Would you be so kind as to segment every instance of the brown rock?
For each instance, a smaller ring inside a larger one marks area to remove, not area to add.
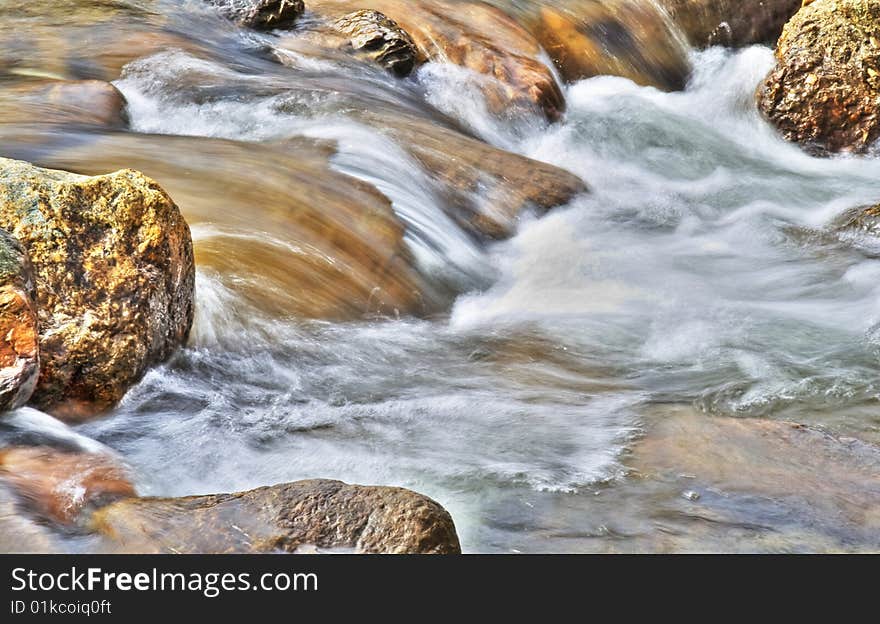
[[[540,215],[557,206],[565,204],[579,194],[588,192],[587,186],[577,176],[557,167],[502,150],[425,120],[367,112],[361,118],[392,138],[430,173],[446,197],[448,214],[462,227],[479,238],[502,239],[514,234],[521,217],[529,209]]]
[[[566,4],[558,8],[543,5],[530,20],[532,32],[553,60],[565,80],[571,82],[599,75],[613,75],[628,78],[639,84],[669,91],[684,89],[691,70],[686,46],[671,26],[666,16],[652,1],[638,0],[617,0],[609,1],[588,0],[582,2]]]
[[[452,518],[439,504],[424,496],[401,488],[347,485],[339,481],[309,480],[263,488],[241,493],[168,499],[148,498],[123,500],[98,510],[92,518],[92,527],[117,543],[113,551],[140,553],[227,553],[294,552],[316,547],[352,549],[359,553],[412,554],[453,554],[461,551]]]
[[[837,152],[865,152],[880,135],[880,8],[880,0],[818,0],[802,8],[785,27],[776,52],[777,64],[757,92],[759,109],[786,139],[799,143],[809,152],[819,155]]]
[[[880,448],[855,440],[845,440],[795,423],[752,418],[712,417],[683,406],[679,408],[663,408],[647,430],[644,438],[635,445],[629,463],[644,478],[671,479],[682,484],[682,488],[708,487],[725,495],[751,495],[807,507],[815,524],[846,526],[853,531],[876,535],[880,525]]]
[[[91,178],[59,171],[44,170],[20,161],[0,159],[0,227],[6,228],[22,243],[34,265],[40,330],[41,376],[31,401],[60,416],[87,415],[113,406],[150,366],[167,358],[186,339],[193,317],[194,267],[189,229],[174,203],[156,183],[131,169]]]
[[[266,30],[291,26],[302,14],[304,10],[304,4],[302,0],[202,0],[214,7],[225,17],[243,26],[261,30]]]
[[[742,46],[760,43],[774,43],[782,31],[784,25],[800,8],[802,0],[659,0],[660,5],[664,7],[678,26],[683,30],[692,44],[697,47],[705,47],[713,45]]]
[[[81,81],[55,81],[42,80],[29,82],[0,90],[0,123],[20,123],[97,125],[108,128],[124,128],[127,124],[126,102],[124,96],[111,84],[97,80]]]
[[[556,119],[565,110],[564,98],[550,68],[538,59],[542,49],[534,37],[506,13],[482,2],[450,2],[442,0],[326,0],[316,0],[308,6],[319,14],[335,19],[353,11],[364,9],[378,11],[394,21],[410,35],[424,59],[456,64],[491,78],[482,85],[489,107],[496,112],[509,112],[510,107],[541,110],[549,119]]]
[[[39,372],[38,328],[33,271],[26,253],[18,242],[4,230],[0,230],[0,411],[15,409],[28,401],[36,385]]]
[[[62,452],[46,447],[15,447],[0,450],[0,479],[15,489],[19,495],[28,503],[28,507],[41,515],[61,524],[75,524],[92,510],[119,499],[137,496],[134,487],[130,482],[126,471],[107,455]]]
[[[271,315],[340,320],[403,314],[427,314],[441,309],[447,302],[446,293],[438,293],[418,271],[404,240],[404,227],[394,214],[389,200],[372,186],[331,169],[329,158],[334,154],[333,146],[309,140],[296,140],[273,145],[194,137],[118,134],[100,137],[51,155],[43,149],[43,165],[93,173],[131,165],[155,179],[174,197],[187,221],[194,227],[204,225],[207,232],[194,243],[198,266],[231,287],[252,306]]]

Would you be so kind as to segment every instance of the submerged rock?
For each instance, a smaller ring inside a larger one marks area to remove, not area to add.
[[[247,492],[168,499],[146,498],[119,501],[97,511],[92,518],[92,527],[114,542],[108,549],[117,552],[142,553],[226,553],[295,552],[310,548],[350,548],[359,553],[455,554],[461,550],[452,518],[438,503],[422,495],[401,488],[357,486],[329,480],[310,480],[261,488]]]
[[[792,527],[824,534],[844,541],[872,542],[880,548],[880,448],[854,439],[844,439],[795,423],[754,418],[713,417],[685,407],[658,407],[651,417],[643,438],[634,445],[628,463],[641,479],[658,479],[678,485],[677,491],[696,491],[710,494],[686,505],[699,504],[698,517],[714,517],[716,522],[736,523],[738,513],[757,515],[763,513],[776,532],[790,531]],[[730,500],[740,501],[731,507]]]
[[[802,8],[785,27],[776,52],[777,65],[758,90],[758,105],[763,114],[787,139],[799,143],[809,152],[819,155],[837,152],[865,152],[880,135],[880,0],[816,0]]]
[[[854,232],[866,234],[877,237],[880,236],[880,204],[865,208],[860,208],[848,211],[833,223],[833,228],[839,232]]]
[[[763,43],[774,43],[782,31],[784,25],[799,9],[803,0],[659,0],[659,4],[667,10],[674,21],[684,31],[693,46],[704,47],[713,45],[742,46]]]
[[[666,15],[652,1],[638,0],[616,0],[610,1],[588,0],[581,2],[565,4],[561,7],[541,6],[530,20],[532,31],[554,62],[565,80],[571,82],[599,75],[613,75],[628,78],[643,86],[652,86],[669,91],[684,89],[691,70],[687,47],[671,26]]]
[[[333,22],[334,29],[348,36],[353,50],[360,55],[370,58],[396,75],[405,76],[410,74],[418,61],[418,52],[411,36],[395,22],[377,11],[362,10],[341,17]]]
[[[18,241],[4,230],[0,230],[0,412],[20,407],[28,401],[36,385],[39,373],[39,344],[35,284],[31,265],[26,253]]]
[[[425,120],[368,112],[360,118],[392,138],[429,173],[445,198],[448,213],[461,227],[481,239],[504,239],[514,234],[520,219],[529,209],[540,215],[555,207],[565,204],[579,194],[588,192],[587,186],[576,175],[555,166],[502,150]]]
[[[0,450],[0,480],[14,488],[30,509],[42,516],[60,524],[71,525],[80,521],[93,510],[119,499],[136,496],[135,490],[129,479],[127,471],[108,455],[65,452],[46,447],[14,447]]]
[[[124,96],[110,83],[95,80],[79,81],[60,81],[40,80],[0,89],[0,122],[5,123],[73,124],[101,126],[107,128],[124,128],[127,124],[126,102]]]
[[[533,109],[543,113],[550,119],[557,119],[565,108],[564,98],[550,68],[540,60],[541,47],[531,34],[506,13],[482,2],[451,2],[440,0],[313,0],[308,7],[319,14],[335,19],[357,10],[366,9],[380,12],[395,22],[411,36],[421,54],[426,60],[451,63],[468,69],[485,78],[480,84],[488,105],[493,112],[510,113],[512,108]]]
[[[214,7],[225,17],[243,26],[261,30],[265,30],[290,26],[301,16],[304,10],[304,4],[302,0],[202,0],[208,4]]]
[[[126,170],[107,175],[87,177],[66,172],[40,169],[24,162],[0,159],[0,227],[6,228],[24,245],[34,266],[40,329],[41,372],[32,403],[56,415],[70,417],[90,415],[113,406],[150,366],[166,359],[186,339],[193,317],[194,264],[189,229],[171,198],[154,182],[136,171]]]

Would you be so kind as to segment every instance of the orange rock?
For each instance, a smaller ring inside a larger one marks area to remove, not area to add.
[[[30,507],[42,515],[62,524],[76,524],[86,510],[97,508],[119,499],[136,496],[136,492],[127,475],[127,471],[112,458],[106,455],[64,452],[45,447],[15,447],[0,450],[0,478],[14,488]]]
[[[39,373],[39,354],[38,329],[33,272],[28,257],[19,243],[4,230],[0,230],[0,411],[17,408],[28,401],[36,385]]]

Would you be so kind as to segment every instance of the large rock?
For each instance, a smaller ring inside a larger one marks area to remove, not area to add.
[[[286,27],[291,26],[302,14],[304,10],[304,4],[302,0],[202,0],[214,7],[227,18],[243,26],[263,30]]]
[[[880,135],[880,0],[816,0],[800,10],[785,27],[776,51],[777,64],[758,91],[758,104],[761,111],[786,139],[799,143],[808,151],[815,154],[842,152],[864,153]]]
[[[95,80],[72,81],[38,80],[0,89],[0,123],[79,125],[99,126],[105,128],[124,128],[127,124],[126,102],[124,96],[110,83]]]
[[[349,549],[361,553],[454,554],[461,550],[452,518],[439,504],[424,496],[402,488],[356,486],[328,480],[309,480],[263,488],[241,493],[167,499],[151,498],[122,500],[99,510],[92,517],[92,527],[117,544],[109,549],[119,552],[148,553],[222,553],[301,552],[313,549]]]
[[[785,24],[800,8],[802,0],[659,0],[659,4],[667,10],[674,21],[683,31],[694,46],[703,47],[714,45],[741,46],[762,43],[774,43],[779,36]]]
[[[16,240],[4,230],[0,230],[0,412],[20,407],[28,401],[36,385],[39,372],[39,344],[35,285],[32,268],[26,252]]]
[[[570,82],[599,75],[614,75],[628,78],[641,85],[652,86],[669,91],[684,89],[691,70],[686,46],[670,23],[665,13],[651,0],[587,0],[575,3],[565,3],[561,6],[541,6],[527,19],[534,34],[555,63],[564,79]]]
[[[83,521],[91,511],[116,500],[136,496],[135,488],[131,483],[126,469],[108,455],[65,452],[46,447],[13,447],[0,450],[0,480],[11,486],[26,503],[30,510],[45,518],[64,525],[73,525]]]
[[[193,317],[194,266],[189,229],[171,198],[154,182],[136,171],[126,170],[90,178],[61,171],[44,170],[20,161],[0,159],[0,226],[12,233],[27,250],[35,271],[40,332],[41,373],[32,401],[41,408],[61,416],[89,415],[113,406],[150,366],[166,359],[186,339]]]
[[[489,107],[496,112],[510,112],[511,107],[541,110],[550,119],[557,119],[565,107],[563,95],[550,68],[540,60],[541,47],[531,34],[506,13],[482,2],[451,2],[439,0],[315,0],[309,3],[309,8],[322,15],[335,19],[357,10],[366,9],[378,11],[394,21],[411,36],[423,57],[430,61],[446,62],[462,66],[486,77],[481,85]]]

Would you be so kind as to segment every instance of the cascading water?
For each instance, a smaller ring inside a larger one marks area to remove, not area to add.
[[[874,254],[844,236],[810,237],[846,210],[880,200],[880,160],[874,157],[814,159],[777,137],[755,110],[752,94],[773,63],[769,48],[758,46],[736,51],[714,48],[693,54],[694,73],[685,92],[666,93],[613,76],[584,80],[566,88],[568,111],[561,122],[494,116],[475,94],[468,71],[432,63],[393,89],[387,103],[317,82],[285,83],[281,67],[265,73],[173,50],[138,60],[115,83],[128,100],[132,131],[265,142],[304,136],[334,143],[333,167],[382,191],[406,227],[405,241],[420,269],[441,287],[461,293],[448,315],[335,323],[297,319],[261,310],[211,271],[200,269],[197,286],[197,318],[189,345],[168,364],[152,370],[109,417],[75,427],[75,433],[114,449],[132,466],[142,494],[170,496],[232,491],[317,476],[359,483],[394,484],[424,492],[451,510],[467,551],[589,551],[640,548],[667,491],[628,478],[628,449],[645,424],[648,404],[695,404],[710,415],[787,417],[880,441],[880,420],[859,410],[877,396],[880,267]],[[423,97],[443,124],[459,125],[498,147],[559,166],[582,178],[592,190],[544,217],[527,219],[514,239],[482,247],[449,218],[430,174],[394,142],[349,113],[364,102],[408,110]],[[765,507],[744,505],[737,522],[768,522]],[[219,232],[208,222],[192,226],[196,247]],[[308,71],[335,75],[333,61],[312,61]],[[391,78],[366,73],[362,89]],[[234,236],[262,238],[264,232],[242,230]],[[218,162],[218,175],[236,175]]]

